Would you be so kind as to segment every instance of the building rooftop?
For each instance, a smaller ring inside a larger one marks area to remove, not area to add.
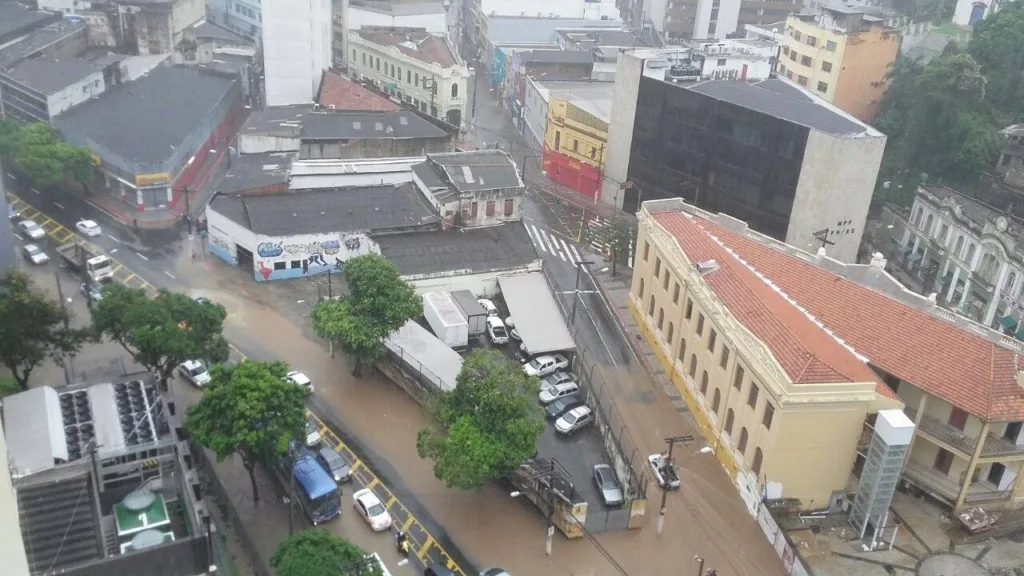
[[[567,42],[574,45],[581,50],[588,50],[599,47],[607,47],[611,48],[622,47],[634,47],[645,46],[646,43],[627,30],[621,28],[613,29],[569,29],[560,29],[556,31],[557,35]]]
[[[349,79],[345,78],[334,72],[325,71],[323,75],[319,93],[316,100],[323,108],[347,111],[400,111],[401,107],[387,98],[376,93]]]
[[[360,9],[365,10],[398,16],[408,16],[445,13],[446,11],[441,2],[423,1],[407,2],[380,0],[350,0],[349,5],[350,9]]]
[[[272,136],[286,138],[298,138],[303,126],[305,119],[313,110],[312,105],[308,104],[270,107],[252,113],[244,125],[241,133],[245,135],[258,136]]]
[[[524,184],[519,175],[514,161],[506,152],[499,150],[482,150],[478,151],[432,154],[427,156],[427,162],[435,167],[439,176],[458,192],[471,192],[487,190],[515,188],[523,188]]]
[[[84,19],[76,18],[57,21],[32,30],[23,37],[0,48],[0,71],[22,60],[37,55],[39,52],[66,37],[77,34],[84,34],[87,27]],[[4,20],[0,20],[1,26]]]
[[[551,18],[534,18],[491,16],[488,20],[488,34],[491,44],[495,46],[528,45],[548,45],[557,46],[557,31],[562,28],[575,30],[584,29],[599,29],[603,28],[622,29],[623,22],[616,20],[594,20]]]
[[[593,55],[590,51],[572,50],[553,50],[541,49],[539,50],[530,50],[517,52],[516,56],[522,63],[549,63],[572,64],[584,64],[593,62]]]
[[[269,153],[240,155],[232,160],[230,167],[217,184],[216,191],[229,194],[233,193],[264,189],[283,185],[286,189],[289,181],[291,164],[298,154],[273,152]]]
[[[824,101],[813,96],[788,81],[777,79],[771,79],[751,84],[743,81],[715,80],[698,82],[685,88],[715,99],[772,116],[825,133],[837,136],[872,137],[883,137],[881,133]]]
[[[933,30],[928,32],[925,36],[911,45],[905,50],[904,55],[908,58],[917,62],[922,66],[926,66],[933,59],[941,54],[949,43],[956,39],[943,31],[939,30]]]
[[[1000,131],[1000,134],[1007,136],[1024,136],[1024,123],[1019,123],[1008,126]]]
[[[606,122],[610,122],[610,117],[615,83],[584,80],[570,81],[550,81],[542,79],[533,79],[540,93],[545,98],[549,100],[551,96],[564,99],[569,101]]]
[[[394,47],[407,57],[429,64],[436,64],[445,68],[457,66],[462,63],[453,51],[444,35],[427,32],[423,29],[417,28],[364,27],[356,32],[363,39],[378,45]]]
[[[286,193],[254,196],[218,195],[209,203],[212,209],[253,232],[269,236],[282,236],[350,231],[377,232],[426,226],[440,222],[440,218],[426,205],[421,195],[411,183],[395,185],[307,190],[293,190]]]
[[[960,216],[972,224],[980,231],[988,224],[995,225],[997,219],[1004,216],[1007,221],[1007,228],[1005,233],[1019,242],[1024,239],[1024,224],[1016,217],[1006,211],[998,209],[976,200],[944,186],[932,185],[919,187],[919,193],[924,193],[932,196],[937,199],[939,203],[950,202],[960,207]]]
[[[405,276],[428,276],[449,273],[468,273],[509,270],[524,267],[540,258],[524,226],[517,222],[498,226],[425,232],[385,236],[376,239],[382,252],[398,269]]]
[[[251,45],[255,43],[252,40],[210,21],[204,20],[192,26],[190,30],[196,38],[218,40],[238,45]]]
[[[687,218],[681,214],[670,218],[715,241],[728,251],[729,257],[755,270],[866,359],[869,364],[969,412],[978,417],[992,421],[1024,420],[1024,394],[1017,380],[1023,346],[1014,340],[938,307],[927,299],[899,287],[894,291],[879,279],[892,279],[875,265],[847,265],[825,258],[819,258],[748,231],[743,223],[723,216],[704,215]],[[684,205],[674,200],[647,204],[652,212]]]
[[[61,132],[73,132],[131,162],[164,162],[174,154],[175,150],[228,94],[239,81],[234,79],[184,66],[158,66],[139,79],[116,87],[60,116],[56,122]]]
[[[412,111],[404,110],[395,112],[360,112],[319,111],[308,113],[298,136],[303,140],[374,139],[446,138],[451,134]]]
[[[101,71],[96,66],[84,60],[73,59],[57,60],[45,58],[30,58],[15,64],[5,74],[20,83],[44,95],[51,95],[86,78],[90,75]]]
[[[456,388],[458,376],[463,364],[463,358],[450,347],[414,320],[410,320],[384,340],[384,345],[393,350],[399,357],[412,364],[443,391],[451,391]]]
[[[45,22],[59,20],[60,16],[53,13],[34,9],[27,5],[15,2],[0,2],[0,45],[30,31]]]

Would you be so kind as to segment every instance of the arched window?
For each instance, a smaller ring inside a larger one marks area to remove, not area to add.
[[[1016,281],[1016,273],[1012,271],[1007,275],[1007,279],[1003,289],[1008,292],[1012,291]]]
[[[678,359],[681,361],[685,361],[685,356],[687,345],[685,338],[681,337],[680,342],[680,346],[678,354]]]
[[[920,207],[915,210],[913,218],[913,224],[915,225],[919,225],[920,223],[922,213],[922,209]]]
[[[738,451],[742,454],[744,454],[748,439],[748,434],[747,430],[744,426],[741,430],[737,447]]]
[[[731,435],[734,422],[734,413],[733,409],[729,408],[727,412],[725,427],[725,432]]]
[[[955,246],[954,255],[959,258],[961,256],[962,246],[963,248],[964,237],[961,235],[957,238]]]
[[[670,321],[668,325],[667,338],[667,342],[671,347],[672,341],[673,343],[674,329],[674,324]]]
[[[928,215],[925,221],[924,233],[930,236],[932,227],[934,220],[934,215]]]
[[[451,87],[451,97],[453,98],[457,98],[459,93],[458,87],[459,88],[457,83],[453,83]]]
[[[965,258],[965,261],[968,266],[972,265],[976,250],[976,246],[972,243],[968,245],[967,254]]]
[[[720,389],[716,388],[714,392],[712,404],[712,408],[713,412],[717,415],[719,409],[721,397]]]
[[[762,450],[760,448],[756,448],[751,469],[756,476],[759,476],[762,464],[763,456]]]
[[[653,316],[655,307],[655,298],[653,294],[650,297],[648,310],[648,314],[649,316]]]
[[[695,355],[691,354],[689,370],[688,371],[690,377],[694,379],[695,375],[697,366],[697,360]]]
[[[661,331],[663,327],[664,319],[664,309],[662,308],[663,309],[659,309],[658,314],[657,327],[659,331]]]
[[[700,389],[701,394],[706,396],[706,394],[708,387],[708,374],[706,370],[702,374]]]
[[[645,287],[645,283],[643,278],[641,278],[639,284],[639,288],[638,297],[642,300],[644,295]]]

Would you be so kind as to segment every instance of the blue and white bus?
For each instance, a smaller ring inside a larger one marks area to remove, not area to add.
[[[304,512],[314,525],[328,521],[340,515],[341,509],[341,492],[337,484],[307,449],[299,447],[293,447],[290,454],[281,459],[276,469],[277,475],[286,495],[290,492],[289,487],[292,477],[294,481],[294,491],[295,497]]]

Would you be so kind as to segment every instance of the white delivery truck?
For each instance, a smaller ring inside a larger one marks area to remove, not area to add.
[[[424,316],[437,338],[452,348],[461,348],[468,346],[469,332],[468,323],[451,297],[448,293],[428,292],[423,295],[424,311]]]

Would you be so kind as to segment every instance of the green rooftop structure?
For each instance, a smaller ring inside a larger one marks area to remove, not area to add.
[[[171,525],[165,501],[161,495],[146,491],[138,491],[130,494],[120,503],[114,504],[115,519],[119,541],[144,530],[160,528]]]

